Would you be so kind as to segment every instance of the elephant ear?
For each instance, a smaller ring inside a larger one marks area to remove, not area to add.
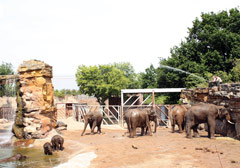
[[[221,118],[228,114],[226,111],[225,107],[221,106],[219,106],[218,109],[218,117]]]
[[[218,107],[218,114],[217,114],[220,119],[222,116],[222,108],[220,107]]]
[[[149,115],[153,116],[156,115],[156,112],[153,108],[149,110]]]

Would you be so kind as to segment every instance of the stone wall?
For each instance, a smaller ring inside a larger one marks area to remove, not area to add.
[[[16,137],[21,139],[23,138],[27,139],[34,138],[44,138],[52,128],[56,126],[56,119],[54,103],[54,90],[51,79],[52,77],[52,67],[48,65],[41,61],[35,60],[28,61],[24,61],[18,69],[19,78],[17,82],[18,91],[17,92],[17,110],[16,115],[15,122],[13,126],[13,132],[16,136]]]
[[[240,137],[240,83],[227,83],[225,84],[221,84],[218,86],[214,86],[214,84],[210,84],[211,87],[207,88],[203,88],[189,89],[182,90],[181,97],[182,102],[192,104],[200,102],[211,103],[213,104],[225,106],[228,110],[231,116],[231,120],[235,122],[234,126],[224,121],[217,120],[216,126],[217,124],[216,132],[221,134],[225,136],[228,136],[238,138]]]

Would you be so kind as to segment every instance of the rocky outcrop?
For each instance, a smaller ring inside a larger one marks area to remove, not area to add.
[[[56,119],[54,103],[54,91],[53,86],[51,81],[52,75],[52,67],[48,65],[41,61],[35,60],[31,60],[29,61],[24,61],[22,65],[18,69],[18,73],[19,79],[17,82],[18,91],[17,92],[17,109],[15,121],[13,128],[13,131],[17,138],[23,139],[38,138],[44,138],[51,129],[56,126]]]
[[[231,137],[240,138],[240,83],[229,83],[217,85],[210,83],[209,88],[204,88],[188,89],[182,90],[181,94],[181,98],[182,102],[192,104],[200,102],[211,103],[213,104],[225,106],[228,110],[231,116],[231,120],[236,124],[232,125],[218,120],[216,126],[216,131],[222,135]]]

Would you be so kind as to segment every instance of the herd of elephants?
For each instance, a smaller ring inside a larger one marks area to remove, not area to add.
[[[175,132],[175,125],[178,125],[179,131],[181,134],[185,129],[187,138],[192,138],[192,129],[195,137],[199,137],[198,128],[199,124],[206,123],[208,127],[208,138],[215,139],[215,133],[216,119],[225,120],[231,124],[235,124],[229,120],[231,120],[230,115],[227,109],[223,106],[219,106],[212,104],[202,103],[191,106],[187,104],[177,105],[170,106],[169,111],[169,117],[171,124],[172,128],[172,132]],[[128,130],[130,139],[136,137],[136,130],[139,126],[141,129],[141,135],[147,134],[152,136],[152,131],[150,123],[152,120],[155,124],[154,132],[155,134],[158,123],[157,114],[154,107],[149,108],[131,108],[126,110],[124,114],[124,119],[127,125]],[[101,133],[101,126],[103,118],[103,114],[99,111],[89,111],[84,117],[84,128],[82,132],[81,136],[83,136],[88,124],[89,124],[91,130],[91,134],[94,134],[95,127],[97,127],[97,133]],[[63,147],[64,139],[60,135],[56,135],[51,138],[51,142],[46,142],[43,146],[43,150],[45,155],[52,155],[53,151],[63,150],[65,148]],[[26,157],[21,154],[17,154],[12,157],[0,160],[0,162],[7,162],[9,161],[26,159]]]
[[[198,128],[199,124],[203,123],[207,123],[208,127],[208,138],[215,139],[214,133],[215,135],[216,118],[221,120],[225,119],[231,124],[235,124],[229,120],[231,119],[227,109],[223,106],[218,106],[213,104],[201,103],[191,106],[187,104],[177,105],[171,106],[169,109],[169,117],[171,122],[172,128],[172,132],[176,131],[175,130],[175,125],[178,125],[179,131],[181,134],[185,127],[187,138],[192,138],[191,129],[194,133],[194,137],[199,137]],[[157,119],[157,114],[153,107],[151,108],[131,108],[125,111],[124,115],[124,119],[127,125],[128,130],[130,139],[136,136],[136,131],[137,127],[141,127],[141,135],[147,134],[152,135],[152,132],[150,124],[152,120],[155,124],[154,133],[156,132],[157,124],[158,126]],[[83,136],[87,126],[89,123],[91,131],[91,134],[94,134],[95,127],[97,127],[97,133],[101,133],[101,126],[103,115],[98,111],[91,111],[86,114],[84,118],[85,122],[83,131],[81,135]]]

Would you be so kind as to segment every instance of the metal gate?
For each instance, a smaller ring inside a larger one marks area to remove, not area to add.
[[[84,122],[84,116],[85,116],[87,112],[96,111],[100,111],[103,115],[103,124],[106,125],[111,125],[120,124],[121,115],[120,110],[120,106],[116,105],[107,105],[109,106],[103,105],[87,105],[73,104],[73,117],[74,117],[76,121],[80,122]]]
[[[94,111],[100,111],[103,115],[103,124],[106,125],[122,125],[123,127],[124,121],[123,119],[124,113],[128,108],[151,108],[151,105],[147,105],[129,106],[125,105],[123,109],[123,112],[121,112],[121,106],[115,105],[107,105],[109,106],[103,105],[89,105],[73,104],[73,116],[76,121],[80,122],[84,122],[84,116],[85,116],[87,112]],[[157,117],[158,117],[158,121],[159,125],[168,125],[169,118],[168,117],[168,109],[169,108],[165,107],[169,105],[155,105]]]

